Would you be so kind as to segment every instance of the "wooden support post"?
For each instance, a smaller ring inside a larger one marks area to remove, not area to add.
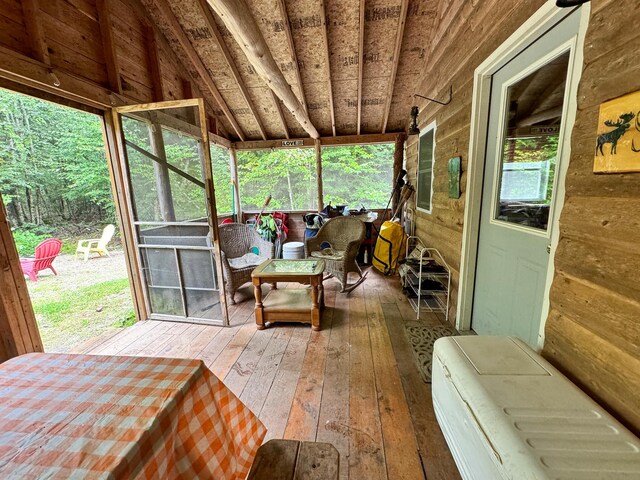
[[[22,0],[22,8],[25,26],[32,57],[37,60],[48,65],[51,65],[49,53],[40,19],[39,0]]]
[[[240,46],[250,63],[257,73],[278,96],[307,133],[313,138],[319,138],[319,134],[301,103],[295,95],[272,55],[261,31],[252,15],[245,0],[207,0],[218,14],[231,34]]]
[[[238,176],[237,159],[236,150],[233,146],[229,149],[230,157],[230,168],[231,172],[233,188],[234,199],[236,216],[235,221],[242,224],[242,210],[240,202],[239,183]]]
[[[322,211],[324,207],[323,192],[322,165],[322,149],[320,140],[316,138],[315,142],[316,164],[318,199],[318,212]]]
[[[96,0],[96,5],[100,27],[100,33],[102,40],[103,51],[110,89],[118,94],[122,94],[122,84],[120,76],[117,54],[112,32],[109,5],[111,0]]]
[[[163,160],[163,162],[153,162],[159,206],[162,219],[166,222],[176,221],[169,172],[167,164],[164,140],[162,133],[161,125],[156,123],[150,123],[148,127],[151,149],[154,155]]]
[[[19,355],[32,352],[42,352],[43,348],[25,279],[20,266],[20,261],[7,218],[1,195],[0,197],[0,341],[0,362]]]
[[[393,177],[392,182],[394,182],[393,188],[398,177],[403,167],[404,159],[404,146],[406,138],[406,134],[402,133],[397,135],[395,142],[394,158],[393,169]],[[397,208],[400,197],[400,191],[396,191],[394,195],[392,202],[392,207],[391,211],[395,212]]]
[[[112,110],[107,110],[104,117],[103,128],[103,133],[106,149],[107,161],[116,213],[118,219],[121,238],[125,254],[125,261],[128,273],[132,298],[137,320],[147,320],[149,316],[141,272],[141,265],[136,245],[134,220],[133,213],[130,207],[127,178],[127,174],[122,167],[124,163],[120,161],[120,155],[124,155],[124,150],[119,151],[116,139],[121,133],[116,113]]]

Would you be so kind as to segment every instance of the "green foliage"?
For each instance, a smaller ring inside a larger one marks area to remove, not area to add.
[[[277,238],[277,226],[275,221],[272,215],[262,215],[256,229],[258,233],[264,240],[273,241]]]
[[[12,224],[17,226],[26,223],[54,225],[64,220],[83,218],[97,218],[106,222],[114,222],[115,216],[100,120],[97,116],[0,89],[0,190],[7,205],[8,214]]]
[[[47,234],[37,234],[34,230],[22,229],[13,231],[13,237],[17,247],[18,252],[20,256],[33,256],[37,245],[51,236]]]
[[[273,197],[269,207],[278,210],[310,210],[316,208],[317,196],[316,165],[314,149],[284,149],[237,152],[241,201],[244,210],[255,210],[261,208],[265,199],[270,193]],[[357,145],[322,148],[323,195],[325,204],[345,204],[358,208],[363,204],[368,208],[381,208],[386,205],[392,186],[393,158],[394,145],[387,144],[378,145]]]
[[[131,308],[125,315],[113,324],[114,327],[121,328],[126,328],[131,326],[136,323],[135,311]]]

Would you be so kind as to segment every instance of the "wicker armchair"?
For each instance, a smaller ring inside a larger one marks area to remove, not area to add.
[[[232,223],[218,226],[221,252],[221,260],[226,290],[231,304],[235,304],[235,294],[238,288],[251,279],[251,273],[257,265],[268,259],[273,258],[275,249],[273,243],[262,239],[252,226],[238,223]],[[257,255],[250,263],[242,266],[232,266],[238,259],[251,252],[255,253],[257,248]]]
[[[307,257],[321,258],[325,260],[325,271],[337,277],[342,287],[341,292],[349,291],[353,288],[347,288],[348,272],[356,272],[362,280],[363,275],[356,261],[356,257],[365,235],[365,226],[361,220],[346,216],[340,216],[331,219],[322,226],[315,237],[307,238],[305,242],[305,253]],[[330,251],[324,249],[330,247]]]

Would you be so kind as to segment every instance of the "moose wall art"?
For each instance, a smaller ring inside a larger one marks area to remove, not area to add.
[[[609,173],[640,172],[640,91],[603,103],[600,107],[597,136],[595,148],[594,173]]]

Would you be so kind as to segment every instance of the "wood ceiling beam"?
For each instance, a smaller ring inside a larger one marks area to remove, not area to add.
[[[286,138],[289,139],[290,137],[289,131],[284,117],[279,98],[275,94],[270,88],[269,90],[272,100],[274,104]]]
[[[48,65],[51,65],[48,49],[45,38],[44,33],[40,19],[40,10],[38,0],[22,0],[22,8],[24,20],[27,33],[27,37],[32,57],[37,60]]]
[[[182,28],[166,0],[154,0],[154,3],[163,17],[167,22],[168,27],[175,36],[189,59],[192,65],[201,78],[203,82],[218,104],[225,116],[231,124],[236,133],[241,140],[245,140],[245,135],[216,86],[210,74]]]
[[[351,135],[319,137],[320,146],[334,146],[360,144],[394,143],[399,135],[404,135],[401,133],[390,133],[378,134]],[[289,140],[292,142],[301,142],[301,144],[288,147],[282,145],[283,139],[278,140],[256,141],[233,142],[232,146],[238,150],[255,150],[275,148],[310,148],[316,146],[315,140],[311,138],[298,138]]]
[[[259,75],[283,102],[303,128],[313,138],[319,138],[319,133],[313,125],[301,102],[293,92],[275,61],[256,22],[244,0],[207,0],[225,24],[227,28],[244,52],[249,62]]]
[[[390,112],[393,94],[394,90],[402,44],[406,22],[408,9],[409,0],[402,0],[399,22],[395,43],[392,69],[390,77],[389,87],[387,91],[386,102],[383,112],[382,133],[386,132],[387,125]]]
[[[146,46],[149,68],[149,72],[152,83],[153,97],[154,102],[159,102],[164,100],[164,92],[162,78],[162,72],[158,45],[155,30],[150,26],[144,25],[144,33],[146,40]]]
[[[284,28],[284,32],[287,38],[295,73],[299,91],[299,99],[303,106],[304,110],[308,116],[308,109],[302,81],[296,52],[292,34],[287,10],[285,0],[277,0],[279,9],[283,20]]]
[[[117,54],[111,26],[110,11],[109,5],[111,0],[96,0],[96,7],[98,15],[99,26],[108,80],[110,89],[119,94],[123,93]]]
[[[336,127],[334,103],[333,95],[332,82],[329,48],[328,39],[328,34],[326,20],[326,15],[325,0],[320,0],[321,17],[323,26],[322,31],[323,35],[325,59],[327,66],[328,76],[329,102],[332,130],[333,135],[336,136]]]
[[[357,134],[360,135],[361,131],[362,105],[362,86],[363,80],[364,36],[365,3],[365,0],[360,0],[359,5],[359,31],[358,54],[358,72],[357,95]]]
[[[266,141],[267,135],[263,123],[258,114],[258,112],[250,97],[247,89],[242,79],[229,50],[215,22],[215,19],[209,5],[206,0],[198,0],[206,22],[208,27],[211,31],[235,80],[248,107],[252,113],[258,126],[262,138]]]

